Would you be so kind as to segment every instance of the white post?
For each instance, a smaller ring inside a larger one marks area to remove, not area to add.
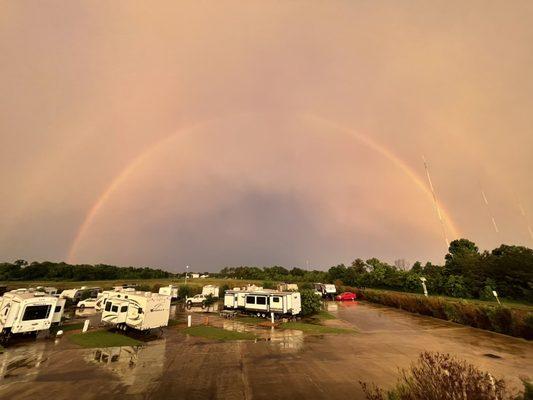
[[[427,288],[425,282],[426,282],[426,278],[424,277],[420,277],[420,279],[422,283],[424,294],[427,298],[428,297],[428,293]]]
[[[88,319],[86,319],[84,323],[84,324],[83,328],[82,333],[86,333],[88,331],[90,323],[90,320]]]
[[[274,314],[275,313],[271,312],[271,323],[274,324]]]
[[[191,327],[192,323],[192,316],[190,315],[187,316],[187,321],[188,327]]]
[[[493,294],[500,306],[501,306],[501,303],[498,297],[498,295],[496,291],[492,291]]]

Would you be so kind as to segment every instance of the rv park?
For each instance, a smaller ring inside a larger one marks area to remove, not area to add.
[[[55,287],[61,293],[49,295],[20,289],[40,286],[39,282],[20,282],[8,288],[16,291],[4,294],[4,306],[8,297],[35,298],[43,305],[49,299],[52,309],[65,300],[61,292],[67,296],[61,324],[50,327],[45,324],[39,334],[12,334],[0,355],[0,399],[41,399],[43,394],[56,399],[92,399],[97,398],[138,399],[225,399],[364,398],[360,381],[388,388],[394,384],[401,368],[407,368],[422,351],[446,352],[467,361],[499,378],[503,378],[515,389],[521,389],[521,378],[531,371],[533,348],[531,341],[462,325],[375,304],[359,299],[347,301],[321,299],[321,311],[309,317],[300,317],[299,292],[283,286],[281,291],[261,288],[259,282],[237,280],[189,279],[188,286],[204,289],[204,298],[219,294],[218,299],[208,304],[189,302],[194,296],[177,300],[177,290],[172,292],[172,286],[183,285],[183,280],[132,281],[129,287],[120,286],[123,282],[83,282],[84,290],[101,289],[94,301],[84,308],[82,298],[73,300],[81,285],[77,282],[46,282],[46,290]],[[154,285],[164,294],[140,291],[135,288]],[[217,291],[224,285],[230,286],[224,296]],[[40,321],[34,311],[31,322]]]

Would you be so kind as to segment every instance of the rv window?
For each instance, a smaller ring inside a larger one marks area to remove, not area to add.
[[[124,306],[122,306],[120,312],[127,312],[128,306],[126,305]]]
[[[60,312],[62,307],[60,306],[56,306],[55,309],[54,313],[56,313]]]
[[[280,298],[278,297],[273,297],[272,300],[272,302],[277,303],[281,302],[280,301]]]
[[[112,306],[111,309],[112,312],[118,312],[118,306]]]
[[[256,300],[257,304],[262,305],[266,305],[266,297],[264,297],[260,296],[262,297],[257,297]]]
[[[142,314],[143,313],[143,309],[142,308],[138,308],[138,314]]]
[[[110,311],[111,309],[112,304],[111,302],[107,302],[105,307],[105,311]]]
[[[255,297],[251,296],[247,296],[246,299],[246,303],[249,304],[255,304]]]
[[[39,305],[37,306],[29,306],[25,309],[22,320],[24,321],[33,320],[45,319],[48,318],[50,312],[51,306],[52,305]]]

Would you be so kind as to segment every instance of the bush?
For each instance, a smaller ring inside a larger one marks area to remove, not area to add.
[[[320,310],[322,305],[320,297],[316,295],[313,290],[306,289],[300,291],[301,296],[302,316],[307,316],[318,313]]]
[[[466,301],[455,301],[437,297],[426,297],[422,295],[364,289],[348,288],[343,288],[357,293],[358,298],[407,311],[450,321],[461,324],[533,340],[533,313],[525,310],[513,309],[496,305],[482,305]]]
[[[402,370],[400,379],[392,390],[385,393],[382,389],[360,382],[367,399],[372,400],[437,400],[454,399],[477,400],[510,400],[518,399],[515,395],[508,393],[504,379],[494,379],[489,373],[481,371],[475,366],[456,359],[447,354],[424,352],[419,357],[417,362],[412,364],[408,370]]]

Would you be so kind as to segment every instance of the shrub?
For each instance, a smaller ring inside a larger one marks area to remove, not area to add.
[[[525,310],[515,309],[499,306],[481,305],[463,300],[457,301],[436,297],[426,297],[422,295],[365,289],[345,288],[356,293],[358,298],[411,312],[451,321],[457,323],[528,339],[533,339],[533,313]]]
[[[263,288],[266,289],[275,289],[276,287],[276,285],[271,281],[263,281],[262,284]]]
[[[320,310],[322,305],[320,297],[316,295],[313,290],[306,289],[300,291],[301,296],[302,316],[306,316],[318,313]]]
[[[505,400],[518,399],[515,395],[509,393],[504,380],[493,378],[489,373],[481,371],[475,366],[456,359],[447,354],[424,352],[419,357],[417,361],[411,365],[408,370],[402,370],[400,378],[395,387],[391,390],[386,392],[374,386],[370,387],[367,383],[360,382],[367,399],[372,400],[437,400],[454,399],[477,400]]]

